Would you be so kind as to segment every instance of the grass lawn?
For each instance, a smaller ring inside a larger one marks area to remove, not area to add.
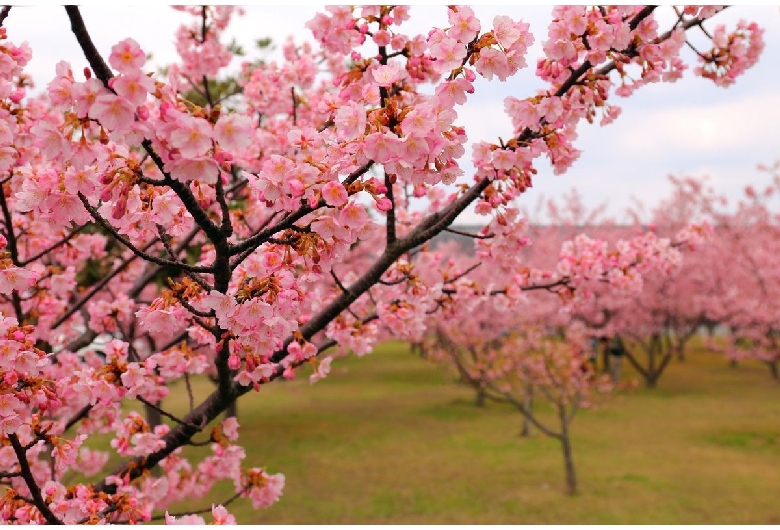
[[[674,361],[655,390],[640,389],[613,398],[598,410],[580,411],[573,425],[574,456],[580,481],[580,493],[573,498],[563,495],[563,464],[558,442],[535,433],[530,439],[518,438],[522,418],[509,406],[490,404],[484,409],[474,408],[472,390],[456,384],[450,372],[410,354],[407,344],[389,343],[362,359],[352,358],[335,363],[330,377],[312,386],[302,372],[296,381],[272,384],[242,398],[239,407],[241,441],[247,452],[246,466],[261,466],[286,475],[286,490],[280,501],[268,510],[254,511],[247,499],[236,501],[230,508],[240,522],[262,524],[456,523],[575,524],[780,524],[780,387],[761,365],[748,363],[731,369],[721,355],[693,350],[684,363]],[[174,506],[170,510],[199,508],[232,495],[232,484],[223,483],[205,500]],[[172,409],[184,413],[188,401],[182,385],[165,402]],[[213,387],[202,380],[195,387],[204,394]]]

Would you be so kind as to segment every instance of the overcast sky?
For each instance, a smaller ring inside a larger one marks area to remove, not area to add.
[[[540,193],[553,198],[575,186],[590,207],[608,200],[611,212],[620,212],[633,196],[651,205],[668,192],[667,174],[708,174],[716,189],[734,197],[746,183],[759,184],[768,180],[754,169],[758,163],[770,164],[780,157],[780,68],[780,10],[776,7],[731,7],[707,25],[711,28],[723,22],[731,28],[739,18],[758,21],[765,29],[766,47],[760,62],[729,89],[720,88],[690,73],[675,84],[658,84],[641,89],[631,98],[612,101],[624,108],[621,117],[608,127],[582,126],[576,146],[584,152],[568,173],[555,177],[545,161],[540,161],[533,189],[523,200],[534,204]],[[167,7],[149,4],[133,7],[82,6],[82,14],[98,48],[107,56],[113,44],[130,36],[152,55],[156,67],[177,60],[172,38],[176,27],[188,17]],[[86,64],[69,29],[67,16],[61,7],[14,7],[5,23],[10,41],[29,41],[34,53],[28,72],[32,74],[39,90],[44,88],[54,74],[56,61],[68,59],[76,73]],[[467,106],[459,108],[459,123],[466,127],[471,140],[494,140],[511,135],[510,120],[503,114],[503,100],[508,94],[523,99],[542,86],[530,67],[505,83],[481,81]],[[249,50],[256,39],[268,37],[279,43],[293,34],[297,41],[313,40],[304,25],[321,7],[313,6],[248,7],[246,15],[235,20],[228,34]],[[486,29],[491,27],[494,14],[506,14],[530,23],[537,44],[530,50],[528,64],[535,65],[549,20],[551,7],[483,7],[474,8]],[[401,26],[407,34],[426,33],[432,26],[446,26],[446,9],[442,6],[412,6],[412,20]],[[658,9],[665,21],[673,15],[669,7]],[[685,62],[695,66],[695,57],[686,49]]]

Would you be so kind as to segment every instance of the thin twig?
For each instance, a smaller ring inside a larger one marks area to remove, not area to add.
[[[189,413],[194,409],[194,397],[189,375],[186,371],[184,375],[185,384],[187,389],[189,402]]]
[[[78,195],[82,203],[98,224],[111,233],[114,238],[125,246],[137,256],[145,260],[159,265],[176,267],[184,271],[203,273],[213,273],[213,267],[199,266],[192,266],[182,262],[166,260],[146,253],[132,244],[129,239],[119,233],[117,229],[101,216],[97,209],[90,204],[86,196],[79,192]]]
[[[145,405],[155,410],[164,416],[167,417],[175,422],[180,424],[185,425],[199,429],[199,430],[203,428],[193,424],[186,422],[183,420],[168,412],[139,395],[135,398]]]
[[[134,255],[126,259],[110,273],[101,279],[98,283],[94,285],[92,289],[50,325],[50,329],[54,330],[58,327],[76,312],[80,310],[82,306],[101,290],[116,276],[129,266],[138,256]],[[142,248],[144,251],[148,249],[158,241],[155,239]]]
[[[212,507],[204,508],[197,510],[155,516],[150,519],[151,521],[162,520],[166,519],[166,515],[170,517],[181,517],[189,515],[207,513],[212,511]],[[249,490],[252,486],[245,486],[242,490],[238,492],[225,501],[221,503],[221,506],[226,507],[240,497]]]
[[[474,234],[449,227],[443,230],[451,233],[468,237],[476,239],[490,239],[495,237],[495,234],[482,235],[478,234]]]
[[[75,229],[59,241],[34,255],[20,262],[20,266],[23,267],[50,253],[54,250],[67,243],[73,238],[84,230],[89,224],[84,224]]]

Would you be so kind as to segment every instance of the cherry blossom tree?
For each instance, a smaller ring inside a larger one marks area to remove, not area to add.
[[[571,435],[571,425],[577,411],[592,404],[593,397],[610,389],[609,381],[597,376],[586,352],[587,346],[582,333],[578,336],[576,327],[570,328],[565,340],[545,334],[541,327],[519,326],[504,330],[501,337],[478,342],[471,333],[466,339],[463,327],[453,326],[446,331],[439,329],[429,342],[428,349],[433,356],[450,361],[469,380],[479,385],[486,399],[511,403],[534,428],[560,442],[565,470],[566,492],[572,495],[577,492],[577,476],[574,462]],[[529,404],[529,392],[533,387],[554,410],[554,420],[549,420],[539,413],[541,407]]]
[[[13,41],[13,10],[0,10],[0,222],[0,463],[0,479],[8,488],[0,503],[0,519],[15,523],[202,522],[200,513],[211,512],[215,524],[235,521],[225,506],[244,497],[259,509],[279,500],[285,478],[261,468],[243,469],[236,419],[215,420],[240,397],[310,364],[316,379],[326,376],[333,358],[323,352],[367,354],[376,342],[391,337],[421,339],[427,315],[483,290],[442,269],[424,270],[425,242],[449,227],[471,204],[487,220],[481,267],[514,270],[504,298],[511,306],[526,289],[552,289],[573,300],[589,291],[581,283],[604,277],[617,288],[631,288],[650,270],[663,269],[680,258],[668,240],[649,234],[627,243],[623,252],[607,254],[600,243],[581,235],[564,248],[555,270],[524,270],[516,251],[527,243],[512,201],[533,185],[536,160],[544,154],[560,174],[577,161],[576,132],[581,121],[611,122],[620,113],[613,96],[628,96],[648,83],[679,80],[687,66],[682,57],[688,31],[698,31],[721,7],[682,7],[669,27],[659,27],[654,7],[555,7],[536,72],[547,88],[504,103],[513,125],[503,140],[474,142],[469,176],[463,158],[468,135],[457,123],[459,106],[467,104],[477,77],[506,81],[528,64],[527,50],[533,39],[527,24],[502,15],[483,23],[468,7],[447,8],[448,26],[410,37],[402,28],[409,15],[407,6],[330,7],[307,24],[317,44],[286,42],[282,62],[245,63],[239,78],[241,90],[228,105],[210,92],[234,56],[221,37],[237,9],[228,6],[180,8],[193,18],[175,33],[180,60],[160,79],[145,72],[146,52],[131,37],[98,51],[77,7],[67,6],[63,17],[84,53],[87,67],[59,62],[44,94],[32,95],[25,67],[34,51]],[[696,73],[726,87],[757,60],[763,47],[760,27],[741,22],[736,29],[712,28],[713,50],[692,55]],[[202,497],[220,480],[233,481],[236,494],[217,506],[175,515],[164,512],[172,501]],[[212,374],[217,388],[205,398],[189,392],[191,376]],[[89,444],[97,433],[112,433],[111,448],[123,461],[107,469],[109,454]],[[166,421],[154,426],[124,404],[136,401],[158,412]],[[164,405],[173,389],[189,397],[188,409],[177,413]],[[212,453],[197,462],[186,446],[208,445]],[[194,90],[203,96],[197,103],[183,97]],[[411,208],[413,198],[426,198],[424,208]]]
[[[682,357],[686,345],[704,323],[717,321],[723,315],[712,302],[719,297],[722,285],[716,282],[712,270],[725,250],[721,238],[713,233],[713,226],[721,223],[723,214],[716,205],[721,203],[721,198],[697,179],[682,179],[671,177],[673,194],[651,210],[647,217],[641,204],[627,212],[633,224],[622,226],[605,226],[598,234],[601,239],[614,240],[619,234],[640,233],[648,230],[669,237],[696,223],[710,234],[705,245],[694,245],[694,252],[687,253],[684,260],[667,274],[643,277],[643,288],[633,297],[616,296],[607,289],[598,289],[590,299],[583,301],[572,314],[572,320],[584,323],[595,336],[607,338],[610,345],[620,345],[623,355],[650,388],[655,387],[674,356]],[[610,358],[607,354],[613,347],[604,346],[605,360]],[[619,376],[615,372],[612,382],[618,382]]]
[[[778,290],[779,280],[775,261],[780,233],[780,216],[777,212],[776,199],[780,190],[779,167],[776,163],[773,167],[761,167],[772,176],[770,182],[762,191],[750,186],[745,189],[745,196],[737,203],[735,212],[719,211],[716,229],[716,240],[722,255],[734,256],[732,260],[712,264],[709,279],[719,287],[706,292],[708,304],[712,309],[710,320],[729,328],[731,332],[720,341],[710,341],[710,345],[725,352],[731,360],[754,359],[766,364],[774,380],[780,379],[780,343],[778,339]]]
[[[553,272],[530,268],[550,261],[549,248],[539,249],[527,238],[521,251],[507,257],[502,266],[491,269],[473,267],[475,262],[503,250],[492,242],[500,226],[479,233],[474,256],[462,251],[459,245],[441,245],[427,257],[437,262],[424,264],[426,270],[444,271],[447,278],[457,278],[453,287],[459,295],[456,303],[446,303],[429,317],[429,332],[424,343],[426,358],[454,367],[461,379],[475,388],[478,407],[487,401],[511,403],[524,418],[523,433],[529,432],[531,426],[560,442],[566,471],[566,491],[572,495],[578,490],[571,437],[571,426],[577,410],[590,405],[594,396],[612,389],[608,376],[597,377],[592,340],[601,334],[630,333],[642,342],[646,321],[654,325],[658,319],[648,318],[637,299],[662,300],[666,294],[658,284],[680,276],[683,264],[671,250],[680,246],[692,251],[708,231],[708,225],[682,224],[677,241],[657,238],[654,233],[632,226],[620,226],[605,217],[600,225],[602,207],[589,211],[582,204],[576,191],[565,197],[563,207],[550,200],[548,215],[553,225],[525,227],[527,232],[536,232],[535,241],[554,241],[561,251]],[[521,273],[548,280],[520,288],[524,296],[512,295],[512,277],[522,263]],[[555,411],[554,425],[549,423],[533,405],[534,388]],[[579,229],[604,237],[593,241],[582,233],[567,241],[558,238],[575,235]],[[657,328],[652,328],[650,341],[658,340]],[[642,235],[628,239],[617,238],[638,233]]]
[[[717,195],[700,180],[691,178],[672,179],[675,189],[674,197],[660,206],[655,212],[652,224],[660,231],[673,232],[688,223],[705,221],[712,226],[712,234],[707,243],[688,256],[678,271],[666,277],[651,277],[641,295],[611,312],[612,328],[629,337],[634,347],[645,351],[646,364],[629,348],[627,357],[649,386],[655,386],[674,355],[682,357],[686,344],[703,324],[718,325],[731,329],[731,333],[716,341],[710,341],[710,347],[724,351],[733,360],[752,358],[766,363],[773,377],[777,377],[777,364],[780,358],[776,343],[776,293],[777,278],[773,258],[777,249],[778,217],[774,200],[777,195],[779,182],[775,174],[771,183],[760,192],[749,186],[743,198],[733,205],[724,197]],[[764,168],[772,173],[777,168]]]

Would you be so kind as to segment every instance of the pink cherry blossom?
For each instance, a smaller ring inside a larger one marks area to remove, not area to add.
[[[215,141],[219,144],[221,148],[230,151],[237,151],[248,147],[252,142],[252,121],[250,117],[233,114],[226,114],[221,116],[214,127],[213,136]]]
[[[94,103],[89,110],[89,116],[97,121],[103,126],[110,131],[123,131],[128,129],[132,126],[135,114],[133,105],[128,101],[123,98],[110,94],[104,94],[97,97]]]
[[[399,65],[394,63],[394,64],[383,65],[378,67],[372,71],[373,77],[378,85],[382,87],[388,87],[399,81],[405,77],[405,70]]]
[[[322,189],[322,196],[328,206],[338,207],[343,206],[348,201],[348,194],[344,187],[339,182],[331,181],[326,184]]]
[[[111,48],[111,53],[109,57],[109,64],[121,73],[130,73],[139,69],[146,63],[146,54],[141,50],[139,45],[132,39],[125,39]]]

